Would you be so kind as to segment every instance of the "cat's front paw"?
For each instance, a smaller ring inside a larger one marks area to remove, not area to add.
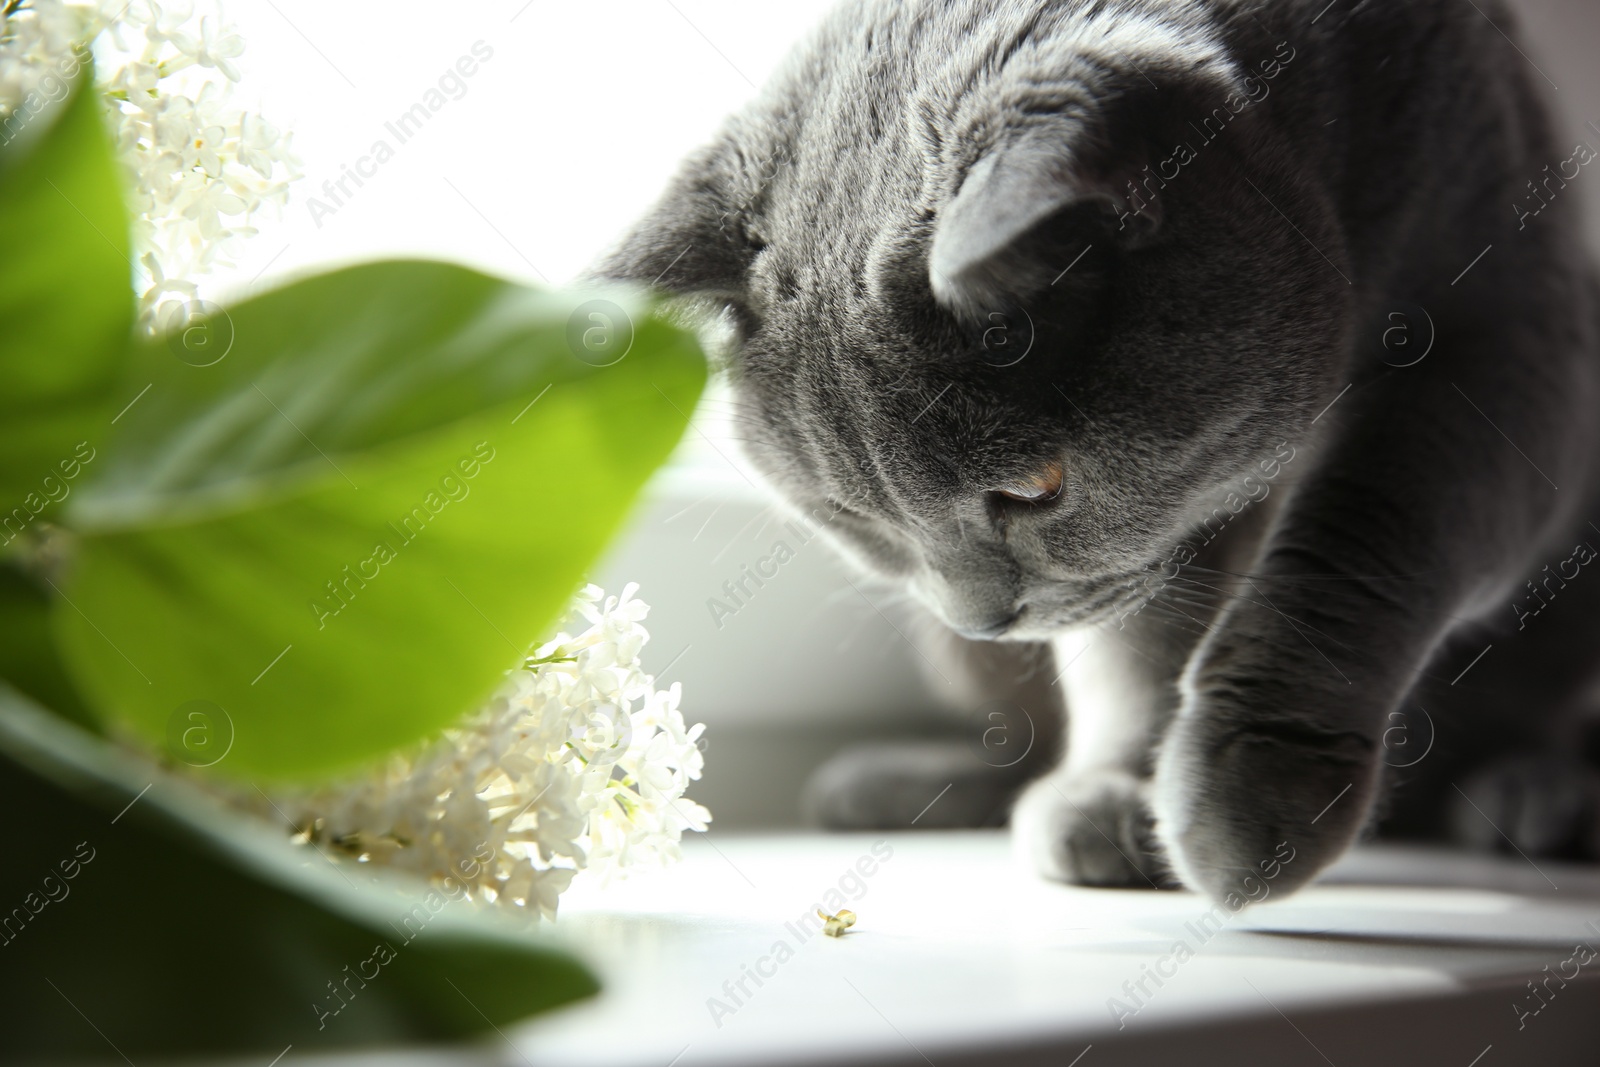
[[[1153,795],[1157,837],[1175,872],[1185,884],[1222,902],[1232,896],[1252,902],[1300,888],[1343,854],[1363,828],[1378,779],[1374,740],[1357,730],[1341,730],[1328,726],[1335,718],[1254,714],[1239,708],[1203,703],[1185,709],[1172,725],[1162,745]]]
[[[1174,884],[1157,847],[1147,795],[1148,784],[1126,773],[1111,770],[1072,777],[1056,773],[1035,782],[1026,789],[1014,807],[1011,824],[1015,846],[1025,861],[1046,877],[1079,885],[1103,887],[1157,888]]]

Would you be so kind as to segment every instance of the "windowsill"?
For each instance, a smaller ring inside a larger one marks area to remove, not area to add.
[[[1559,893],[1524,862],[1391,847],[1362,849],[1301,895],[1231,915],[1203,942],[1193,926],[1209,909],[1193,894],[1087,890],[1044,883],[1012,867],[1007,839],[999,832],[724,837],[687,841],[683,865],[605,888],[574,886],[556,931],[599,968],[607,989],[598,999],[523,1026],[510,1034],[522,1061],[554,1066],[795,1063],[1069,1064],[1092,1044],[1082,1067],[1157,1062],[1307,1064],[1467,1064],[1492,1044],[1483,1067],[1514,1063],[1592,1063],[1600,984],[1579,978],[1518,1030],[1513,1003],[1531,1008],[1524,982],[1568,960],[1577,941],[1600,942],[1600,872],[1540,863]],[[802,934],[796,924],[842,879],[860,922],[841,940]],[[1115,1026],[1110,997],[1140,1009]],[[1122,986],[1142,980],[1150,995],[1134,998]],[[1172,951],[1180,940],[1194,955],[1179,962]],[[1158,988],[1146,968],[1171,972]],[[864,858],[861,886],[847,875]]]

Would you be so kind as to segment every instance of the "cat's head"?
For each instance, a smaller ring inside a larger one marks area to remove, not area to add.
[[[756,102],[686,164],[658,205],[597,271],[706,301],[733,330],[729,364],[746,452],[790,503],[827,521],[828,534],[868,571],[903,583],[951,627],[970,635],[1034,640],[1119,611],[1135,586],[1234,493],[1242,499],[1324,401],[1349,301],[1339,232],[1325,194],[1275,130],[1272,99],[1294,75],[1294,48],[1261,36],[1252,56],[1191,13],[1175,23],[1101,4],[932,3],[851,3],[822,27]]]

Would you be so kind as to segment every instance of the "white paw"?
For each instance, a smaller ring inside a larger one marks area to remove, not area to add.
[[[1110,769],[1068,778],[1057,772],[1035,782],[1023,792],[1012,813],[1013,844],[1021,859],[1047,878],[1087,886],[1156,888],[1171,882],[1154,840],[1145,784],[1128,773]]]

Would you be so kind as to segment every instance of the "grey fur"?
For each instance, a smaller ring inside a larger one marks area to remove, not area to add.
[[[1023,795],[1014,819],[1020,843],[1047,874],[1076,881],[1140,884],[1170,875],[1221,898],[1292,848],[1275,888],[1302,884],[1344,851],[1378,809],[1386,728],[1418,686],[1467,664],[1451,638],[1510,621],[1506,606],[1543,563],[1566,556],[1593,511],[1600,445],[1596,283],[1576,236],[1574,195],[1519,219],[1532,182],[1573,151],[1557,145],[1525,60],[1473,5],[1445,0],[854,0],[835,11],[751,106],[687,163],[659,204],[596,271],[711,301],[737,330],[731,368],[750,456],[795,507],[844,506],[830,534],[866,571],[905,585],[951,628],[977,636],[1051,642],[1071,656],[1067,760]],[[1568,633],[1501,662],[1557,660],[1560,668],[1516,683],[1528,713],[1571,705],[1592,681],[1594,614],[1584,612]],[[1422,363],[1398,369],[1379,359],[1393,311],[1419,306],[1438,335]],[[1017,504],[997,492],[1061,461],[1065,490],[1047,504]],[[1437,695],[1442,722],[1495,700],[1470,686]],[[1476,5],[1509,27],[1499,2]]]

